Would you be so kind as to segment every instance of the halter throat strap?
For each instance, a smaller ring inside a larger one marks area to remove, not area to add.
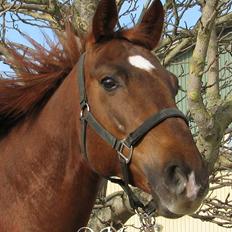
[[[185,116],[182,112],[175,108],[168,108],[164,109],[157,113],[156,113],[146,120],[136,129],[132,132],[124,139],[119,139],[114,136],[107,130],[101,125],[91,112],[91,109],[88,103],[87,95],[85,86],[84,69],[84,64],[85,54],[82,54],[79,60],[78,65],[78,81],[80,100],[80,105],[81,113],[80,111],[81,131],[81,151],[86,160],[88,160],[86,145],[86,133],[87,125],[90,125],[102,139],[108,143],[111,147],[117,151],[122,171],[123,178],[122,180],[117,178],[106,177],[111,181],[120,185],[128,195],[131,206],[134,209],[143,208],[145,212],[149,214],[155,210],[154,204],[150,202],[148,206],[144,206],[143,204],[132,191],[129,186],[129,164],[131,160],[133,153],[133,149],[137,144],[150,130],[158,125],[166,119],[175,117],[183,119],[188,125],[188,122]]]

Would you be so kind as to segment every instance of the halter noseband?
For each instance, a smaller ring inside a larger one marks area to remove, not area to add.
[[[136,129],[128,135],[125,139],[119,140],[103,127],[95,118],[91,112],[88,103],[85,85],[84,68],[84,64],[85,54],[82,54],[79,60],[78,65],[79,74],[77,79],[78,79],[79,92],[80,98],[80,106],[81,110],[80,114],[81,128],[81,151],[86,160],[88,160],[86,144],[86,129],[88,124],[94,129],[99,136],[109,144],[110,144],[112,148],[116,150],[119,156],[119,160],[121,165],[123,179],[108,177],[106,178],[109,180],[120,185],[124,190],[127,193],[131,207],[136,211],[141,208],[149,215],[156,210],[153,201],[149,202],[146,206],[141,202],[129,187],[129,164],[131,160],[133,153],[133,149],[142,138],[153,128],[168,118],[175,117],[182,118],[188,125],[188,122],[185,116],[182,112],[175,108],[166,108],[155,114],[146,120]]]

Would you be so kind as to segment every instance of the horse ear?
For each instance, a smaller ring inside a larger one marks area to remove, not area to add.
[[[99,3],[94,16],[93,18],[92,29],[92,35],[95,43],[102,39],[110,37],[113,35],[115,26],[118,20],[118,16],[117,7],[115,0],[101,0]]]
[[[154,0],[150,7],[149,8],[145,13],[140,23],[134,28],[127,30],[123,32],[123,36],[127,38],[129,40],[136,43],[141,45],[144,46],[150,50],[154,49],[157,45],[160,39],[162,33],[164,20],[164,10],[162,4],[159,0]]]

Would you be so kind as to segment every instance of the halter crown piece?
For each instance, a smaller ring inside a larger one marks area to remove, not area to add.
[[[82,154],[87,161],[88,159],[86,145],[86,130],[88,124],[94,129],[99,136],[109,144],[116,150],[118,155],[122,171],[123,179],[110,177],[105,177],[112,182],[119,184],[127,194],[128,196],[131,207],[141,218],[141,212],[140,208],[144,211],[142,219],[145,220],[147,216],[148,216],[155,212],[155,205],[153,201],[151,201],[146,205],[143,204],[133,192],[129,186],[129,166],[131,159],[133,155],[133,149],[142,138],[153,128],[168,118],[175,117],[181,118],[188,124],[187,118],[185,116],[182,112],[175,108],[168,108],[164,109],[157,113],[153,115],[142,123],[139,127],[129,134],[125,139],[119,140],[103,127],[96,119],[91,112],[89,107],[88,102],[85,86],[84,68],[84,64],[85,54],[82,54],[79,60],[78,65],[78,82],[80,98],[80,106],[81,110],[80,114],[81,128],[81,150]]]

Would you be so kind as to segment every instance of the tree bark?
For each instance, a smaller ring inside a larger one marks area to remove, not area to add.
[[[206,62],[206,58],[212,29],[217,15],[218,0],[205,1],[206,2],[203,8],[201,20],[197,36],[196,44],[190,63],[190,73],[188,81],[188,89],[187,94],[190,112],[199,129],[199,134],[197,144],[200,151],[204,157],[208,164],[210,171],[215,163],[219,152],[219,148],[221,139],[223,135],[220,126],[214,117],[213,112],[207,109],[207,108],[203,101],[202,92],[202,79]]]
[[[73,13],[74,15],[73,20],[73,24],[76,29],[78,29],[79,33],[83,35],[84,34],[88,31],[90,24],[91,26],[92,19],[98,3],[100,1],[98,0],[75,0],[73,4]]]

